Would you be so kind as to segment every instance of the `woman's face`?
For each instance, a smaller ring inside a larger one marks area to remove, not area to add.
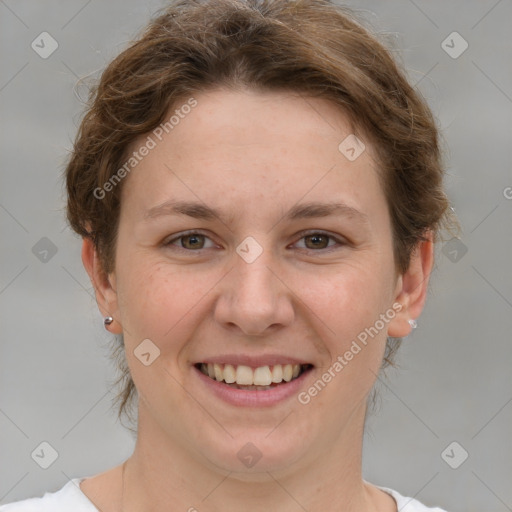
[[[362,430],[367,397],[379,371],[387,337],[408,334],[404,278],[395,272],[390,217],[368,141],[363,151],[349,140],[338,146],[352,133],[345,116],[328,101],[279,92],[233,92],[220,89],[195,95],[196,105],[190,108],[175,106],[180,115],[166,127],[143,137],[132,147],[139,159],[124,181],[114,273],[109,277],[113,288],[104,297],[124,339],[131,373],[139,394],[139,427],[200,463],[242,473],[300,467],[336,451],[336,445],[359,438]],[[218,379],[265,385],[274,380],[269,389],[238,389]],[[287,382],[287,364],[310,365],[297,378]],[[201,372],[201,363],[215,365],[213,379]]]

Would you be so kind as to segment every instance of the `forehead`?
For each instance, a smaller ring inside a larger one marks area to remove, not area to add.
[[[123,186],[123,203],[130,202],[133,209],[145,213],[148,209],[171,199],[192,199],[199,200],[211,206],[223,204],[236,216],[242,209],[247,211],[247,200],[264,204],[271,200],[278,206],[291,206],[302,198],[313,201],[327,199],[357,204],[369,196],[382,196],[375,167],[375,160],[370,143],[365,141],[365,150],[355,159],[346,158],[352,154],[344,152],[353,140],[353,128],[347,116],[329,100],[308,97],[292,92],[232,91],[218,89],[193,95],[193,103],[189,98],[175,104],[162,125],[132,145],[133,152],[150,139],[152,148],[140,161]],[[382,201],[384,197],[373,197],[374,201]],[[191,109],[183,106],[195,104]]]

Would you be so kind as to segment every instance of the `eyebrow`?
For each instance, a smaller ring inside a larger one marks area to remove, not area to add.
[[[344,203],[339,202],[331,203],[309,202],[293,206],[283,217],[289,220],[294,220],[332,216],[343,216],[351,218],[363,223],[368,223],[368,216],[362,212]],[[213,220],[217,218],[223,222],[228,220],[218,209],[208,206],[199,202],[171,200],[151,208],[144,213],[144,221],[163,216],[176,215],[183,215],[202,220]],[[236,215],[232,215],[229,220],[232,220]]]

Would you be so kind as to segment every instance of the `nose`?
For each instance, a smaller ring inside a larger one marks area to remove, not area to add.
[[[235,266],[220,283],[220,294],[215,306],[215,319],[223,327],[232,331],[236,330],[248,336],[263,336],[274,330],[290,325],[294,318],[294,310],[292,300],[292,294],[276,263],[270,255],[270,251],[265,251],[254,261],[249,263],[235,254]]]

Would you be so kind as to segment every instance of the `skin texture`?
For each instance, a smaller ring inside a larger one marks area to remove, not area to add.
[[[361,479],[361,452],[366,402],[380,368],[387,336],[402,337],[410,333],[409,319],[421,315],[433,260],[431,240],[419,244],[406,274],[397,275],[393,258],[391,225],[370,142],[357,160],[349,161],[337,148],[352,131],[345,115],[326,100],[303,97],[295,93],[215,90],[194,95],[198,105],[156,145],[123,182],[121,214],[114,272],[105,278],[91,242],[84,239],[82,259],[94,285],[101,314],[115,317],[109,331],[124,334],[128,364],[139,394],[139,429],[135,451],[126,464],[124,510],[188,510],[191,506],[203,511],[267,510],[294,511],[397,511],[394,499]],[[305,406],[294,396],[272,407],[235,407],[216,398],[198,378],[192,364],[220,354],[282,354],[301,358],[315,366],[304,386],[305,390],[350,348],[352,341],[398,302],[403,309]],[[82,482],[82,490],[105,512],[121,509],[121,472],[119,467]],[[208,220],[168,214],[145,218],[146,211],[169,200],[194,201],[218,209],[224,217]],[[348,215],[289,220],[284,217],[291,207],[308,202],[343,202],[366,216]],[[133,355],[137,346],[148,337],[160,349],[160,356],[147,367]],[[235,250],[248,235],[255,239],[264,252],[249,264]],[[247,469],[236,455],[250,441],[263,455],[256,465]],[[305,238],[312,230],[332,235],[315,246]],[[198,230],[201,239],[177,238],[185,230]],[[134,150],[147,139],[143,137],[134,146]]]

